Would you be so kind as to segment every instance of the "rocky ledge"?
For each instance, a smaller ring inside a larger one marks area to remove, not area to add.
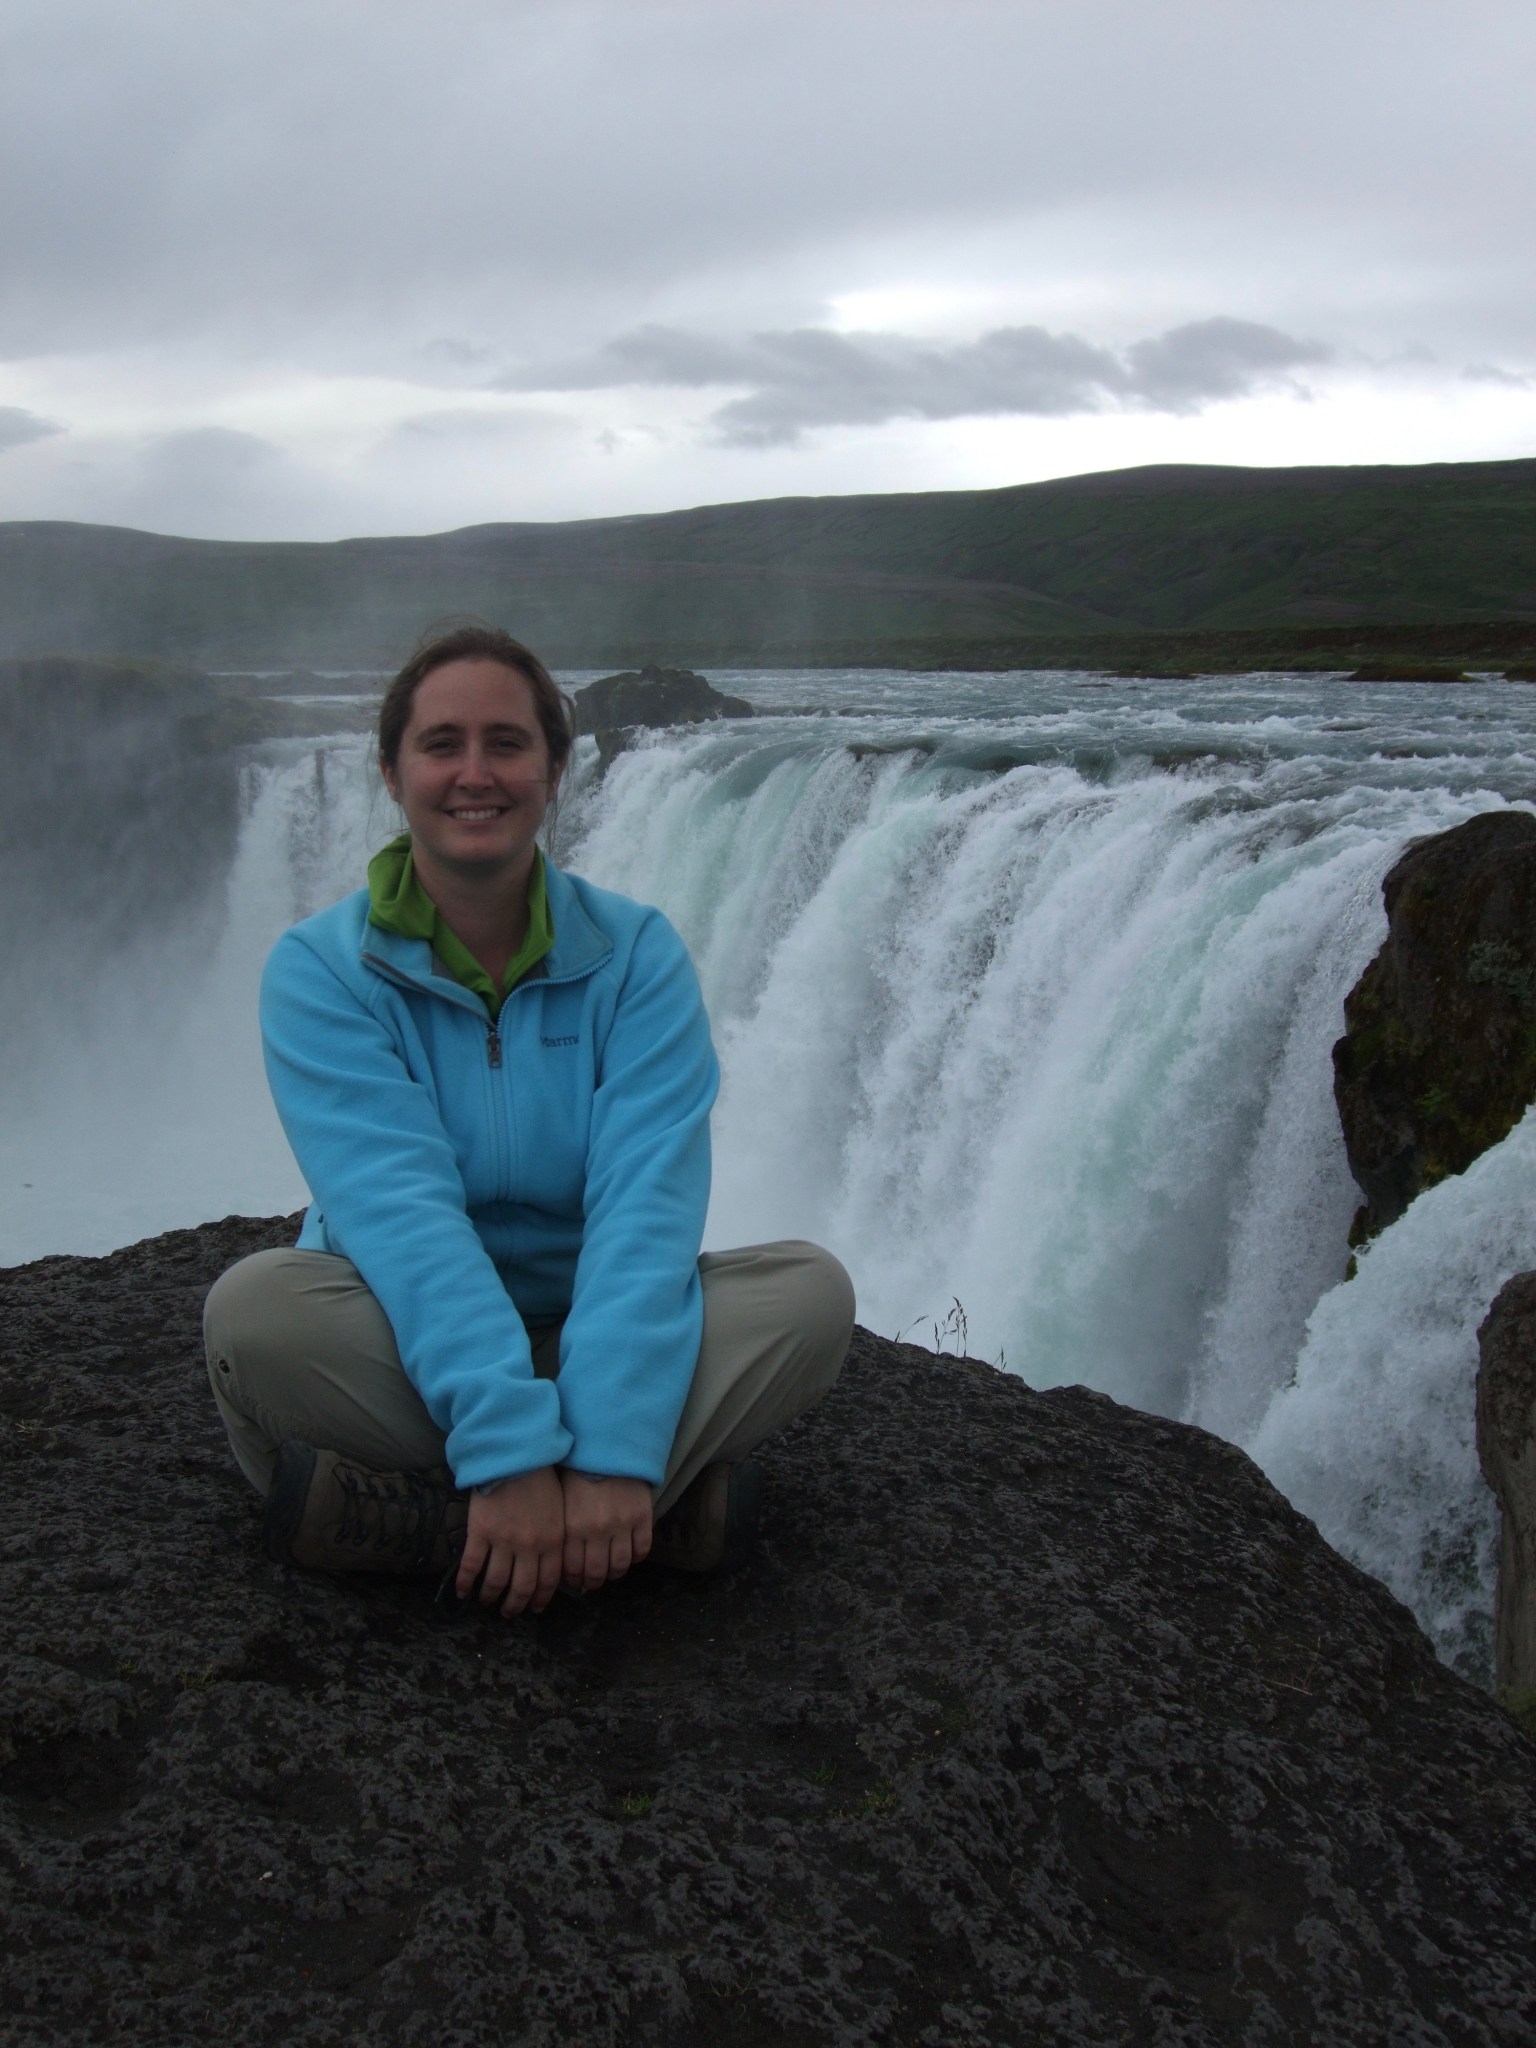
[[[734,2048],[896,2043],[928,2048],[1530,2043],[1536,2031],[1530,1948],[1536,1880],[1536,1748],[1489,1700],[1437,1664],[1408,1613],[1328,1548],[1234,1448],[1079,1389],[1040,1394],[996,1370],[860,1335],[835,1396],[765,1451],[770,1500],[761,1557],[735,1580],[697,1583],[652,1573],[519,1625],[435,1607],[428,1588],[308,1575],[269,1564],[257,1546],[257,1505],[228,1462],[204,1388],[196,1324],[206,1285],[235,1256],[290,1235],[290,1223],[234,1219],[92,1260],[54,1258],[0,1275],[0,1414],[6,1446],[0,1800],[6,2044],[206,2044]]]

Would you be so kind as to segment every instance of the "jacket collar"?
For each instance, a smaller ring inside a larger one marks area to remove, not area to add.
[[[577,979],[595,970],[613,954],[613,942],[587,911],[570,877],[545,857],[546,888],[555,942],[542,964],[551,980]]]
[[[526,979],[560,981],[579,979],[596,970],[612,953],[613,943],[587,912],[570,878],[545,858],[545,878],[554,942],[550,951]],[[428,939],[408,938],[364,919],[360,952],[365,962],[399,980],[424,988],[479,1011],[484,1007],[480,997],[440,971]]]

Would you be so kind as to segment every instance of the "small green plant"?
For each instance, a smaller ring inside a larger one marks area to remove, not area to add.
[[[809,1775],[814,1782],[823,1785],[830,1785],[836,1778],[836,1766],[828,1761],[822,1761],[813,1766]]]
[[[654,1793],[633,1789],[622,1796],[620,1802],[621,1811],[626,1817],[634,1819],[645,1817],[650,1814],[654,1806]]]
[[[1431,1084],[1416,1098],[1415,1106],[1425,1118],[1433,1118],[1440,1115],[1450,1107],[1452,1099],[1448,1090],[1438,1084]]]
[[[1506,1687],[1498,1694],[1498,1702],[1503,1709],[1527,1735],[1536,1740],[1536,1688]]]
[[[115,1669],[115,1675],[118,1679],[125,1680],[133,1678],[141,1674],[141,1666],[137,1660],[130,1657],[126,1657],[118,1660]]]
[[[887,1815],[895,1809],[897,1802],[896,1792],[888,1786],[878,1785],[866,1789],[852,1806],[841,1809],[833,1817],[839,1820],[847,1821],[877,1817]]]
[[[192,1691],[202,1691],[210,1689],[219,1679],[220,1673],[216,1667],[209,1666],[197,1672],[184,1671],[180,1676],[180,1683],[183,1690]]]

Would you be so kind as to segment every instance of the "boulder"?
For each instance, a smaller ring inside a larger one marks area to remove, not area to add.
[[[1352,1171],[1365,1197],[1350,1236],[1357,1245],[1397,1219],[1419,1192],[1466,1166],[1509,1133],[1536,1092],[1536,818],[1521,809],[1484,813],[1451,830],[1412,843],[1384,880],[1389,935],[1345,1002],[1346,1033],[1334,1046],[1335,1093]]]
[[[574,694],[580,730],[594,734],[604,768],[627,744],[631,733],[638,728],[672,726],[754,716],[754,708],[747,700],[718,691],[703,675],[686,669],[648,665],[636,671],[625,671],[599,679]]]
[[[760,1555],[736,1578],[701,1582],[649,1572],[521,1623],[435,1605],[430,1585],[307,1574],[264,1559],[255,1500],[229,1460],[203,1380],[197,1313],[208,1283],[237,1255],[293,1236],[294,1219],[230,1219],[95,1259],[53,1258],[0,1275],[0,1418],[6,1452],[0,1764],[5,2042],[190,2048],[212,2040],[286,2048],[642,2048],[900,2043],[922,2048],[1529,2042],[1536,2019],[1529,1944],[1536,1879],[1536,1747],[1488,1698],[1438,1664],[1407,1611],[1334,1553],[1234,1447],[1079,1388],[1040,1393],[993,1368],[858,1334],[841,1383],[821,1409],[763,1448],[768,1500]]]
[[[1536,1271],[1513,1276],[1500,1291],[1478,1333],[1480,1358],[1477,1386],[1477,1445],[1484,1476],[1501,1504],[1501,1537],[1495,1631],[1496,1681],[1502,1695],[1517,1702],[1528,1715],[1536,1710]]]

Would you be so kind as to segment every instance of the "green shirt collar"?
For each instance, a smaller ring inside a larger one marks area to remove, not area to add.
[[[507,965],[500,989],[444,920],[415,872],[410,835],[406,832],[390,842],[373,857],[368,866],[369,923],[409,939],[425,939],[453,979],[482,997],[494,1022],[506,995],[553,948],[554,934],[548,901],[543,852],[536,848],[528,889],[528,929],[525,941]]]

